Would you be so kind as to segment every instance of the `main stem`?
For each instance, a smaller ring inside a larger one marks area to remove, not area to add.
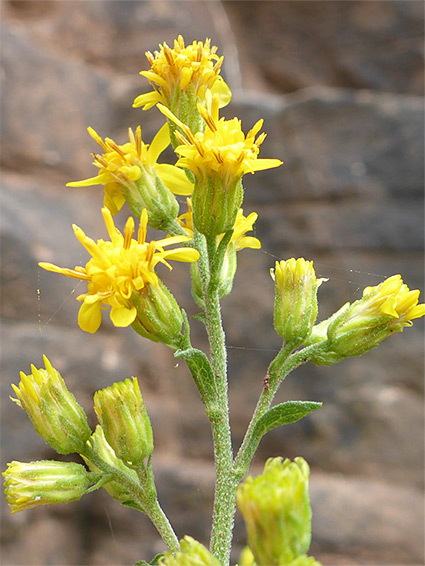
[[[222,324],[219,296],[217,286],[214,281],[214,275],[210,270],[208,283],[205,293],[205,305],[206,325],[210,346],[212,368],[216,383],[218,412],[211,421],[213,437],[216,473],[215,495],[210,550],[224,566],[229,564],[235,509],[235,495],[236,487],[232,470],[233,466],[233,457],[229,416],[227,374],[227,355],[225,341],[225,335]],[[209,268],[213,265],[215,250],[215,242],[208,242]]]

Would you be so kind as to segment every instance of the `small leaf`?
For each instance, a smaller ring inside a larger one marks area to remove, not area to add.
[[[322,402],[304,401],[287,401],[271,408],[259,419],[254,429],[253,436],[262,438],[261,437],[271,430],[279,426],[296,422],[311,412],[317,410],[322,406]]]
[[[175,352],[174,357],[185,360],[191,372],[192,376],[199,391],[202,399],[207,408],[214,408],[216,401],[216,387],[214,375],[209,361],[205,353],[200,350],[193,348],[188,348],[184,350],[179,350]]]

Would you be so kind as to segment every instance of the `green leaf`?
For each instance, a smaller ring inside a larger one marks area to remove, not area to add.
[[[207,408],[213,409],[216,405],[217,396],[215,378],[209,361],[206,355],[203,351],[191,347],[184,350],[179,350],[175,352],[174,357],[185,360],[191,372],[192,376],[199,391],[202,399]]]
[[[265,434],[271,430],[279,426],[296,422],[311,412],[317,410],[322,406],[322,402],[304,401],[288,401],[273,407],[266,412],[257,422],[253,432],[253,437],[261,438]]]
[[[145,560],[141,560],[135,563],[134,566],[154,566],[158,565],[159,560],[165,555],[162,553],[160,553],[155,556],[150,563],[146,562]]]

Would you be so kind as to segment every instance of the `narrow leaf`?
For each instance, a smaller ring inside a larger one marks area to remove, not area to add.
[[[322,406],[322,402],[304,401],[288,401],[277,405],[268,410],[257,422],[253,432],[253,436],[259,439],[265,434],[271,430],[279,426],[296,422],[311,412],[317,410]]]

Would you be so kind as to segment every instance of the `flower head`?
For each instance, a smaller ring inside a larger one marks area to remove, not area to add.
[[[79,325],[84,330],[94,334],[101,324],[101,311],[106,308],[110,308],[110,316],[114,326],[125,327],[135,322],[138,315],[138,308],[143,309],[143,295],[150,287],[155,288],[159,286],[160,281],[155,271],[156,264],[162,263],[171,268],[167,260],[190,262],[196,261],[199,257],[199,252],[189,247],[164,250],[165,247],[189,240],[184,236],[176,236],[146,243],[147,217],[146,209],[142,212],[137,240],[133,238],[135,226],[132,216],[127,221],[123,234],[115,227],[111,213],[107,208],[103,208],[102,213],[111,241],[101,239],[96,242],[90,238],[77,226],[73,226],[76,237],[92,256],[85,267],[78,266],[74,269],[62,268],[49,263],[39,263],[44,269],[88,282],[88,291],[76,298],[83,302],[79,312]]]
[[[407,326],[411,326],[414,319],[419,318],[425,315],[425,304],[418,304],[420,290],[409,290],[408,286],[402,282],[402,277],[398,274],[390,277],[378,285],[364,289],[362,298],[351,304],[347,303],[329,318],[315,327],[309,340],[311,344],[322,343],[322,351],[310,359],[317,365],[330,365],[348,357],[360,355],[377,346],[386,338],[395,332],[401,332]]]
[[[236,178],[240,178],[245,174],[276,167],[283,163],[277,159],[266,159],[258,158],[260,147],[267,135],[263,133],[256,137],[264,122],[261,118],[245,136],[242,130],[241,120],[235,118],[227,120],[218,116],[219,102],[217,97],[213,96],[208,99],[207,108],[199,104],[198,109],[205,122],[206,127],[204,132],[194,133],[165,107],[159,104],[159,109],[182,130],[183,134],[178,135],[181,145],[177,147],[175,151],[180,157],[177,165],[188,168],[197,176],[203,176],[208,175],[213,171],[220,175],[224,185],[228,185]]]
[[[180,542],[180,549],[177,553],[173,554],[169,552],[165,552],[163,557],[160,558],[159,563],[160,566],[220,566],[220,564],[216,558],[200,543],[191,537],[186,535]]]
[[[71,462],[41,461],[26,463],[12,461],[8,466],[7,470],[2,474],[5,478],[5,494],[12,513],[35,507],[41,505],[70,502],[79,500],[86,492],[91,482],[89,474],[82,465]]]
[[[61,454],[66,454],[81,451],[91,434],[91,430],[88,424],[86,415],[83,409],[77,402],[73,394],[69,392],[61,375],[53,367],[47,357],[43,356],[45,368],[38,369],[31,364],[31,372],[28,376],[24,372],[20,373],[21,380],[18,387],[12,383],[12,387],[18,398],[12,400],[25,410],[30,418],[37,433],[41,435],[48,444]]]
[[[117,456],[130,466],[138,464],[153,452],[153,435],[150,421],[140,390],[137,378],[135,378],[115,383],[111,386],[96,392],[94,397],[95,403],[94,408],[97,415],[107,441]]]
[[[157,159],[170,143],[169,129],[166,123],[158,132],[150,145],[143,143],[140,125],[135,132],[129,127],[129,142],[119,145],[113,140],[109,138],[102,139],[93,128],[88,128],[89,133],[105,152],[101,155],[93,153],[94,163],[100,170],[97,176],[80,181],[70,182],[67,186],[78,187],[95,185],[99,184],[104,185],[105,194],[104,205],[114,214],[118,212],[126,200],[134,214],[140,216],[142,209],[147,208],[151,217],[155,220],[158,215],[158,221],[165,218],[176,218],[179,209],[178,204],[172,193],[186,195],[191,194],[193,186],[183,171],[173,165],[157,163]]]
[[[134,102],[134,107],[142,106],[145,111],[160,102],[172,109],[180,93],[189,91],[195,99],[204,100],[206,91],[210,90],[220,96],[221,108],[229,103],[231,96],[230,90],[226,84],[220,76],[220,72],[223,59],[216,54],[217,47],[211,47],[211,39],[206,39],[204,43],[200,41],[196,41],[186,46],[183,38],[180,34],[178,39],[174,41],[174,47],[170,48],[166,43],[159,45],[159,51],[145,53],[152,68],[148,71],[141,71],[140,74],[148,79],[154,90],[148,93],[138,96]]]
[[[292,563],[296,558],[306,553],[309,547],[311,538],[311,512],[308,487],[309,467],[306,461],[301,458],[295,458],[294,462],[280,458],[270,458],[266,463],[263,474],[254,478],[250,476],[237,488],[237,504],[243,515],[248,534],[248,542],[257,564],[265,564],[273,566],[281,566]]]
[[[312,261],[307,261],[303,258],[292,258],[286,261],[276,262],[275,269],[271,269],[271,275],[275,283],[274,327],[277,333],[287,342],[293,343],[296,347],[302,344],[311,332],[318,314],[317,293],[318,288],[325,279],[317,279]]]
[[[210,95],[207,100],[207,108],[199,104],[198,109],[205,122],[205,131],[195,133],[164,106],[159,103],[158,107],[180,130],[175,133],[181,144],[174,149],[180,157],[176,165],[186,168],[193,172],[195,182],[192,197],[194,223],[199,232],[209,237],[214,237],[233,228],[238,210],[243,200],[243,189],[241,181],[244,174],[279,166],[282,162],[277,159],[258,159],[260,145],[264,141],[266,134],[257,135],[262,126],[263,120],[258,121],[245,137],[241,127],[241,122],[236,118],[228,120],[218,118],[218,98]]]

